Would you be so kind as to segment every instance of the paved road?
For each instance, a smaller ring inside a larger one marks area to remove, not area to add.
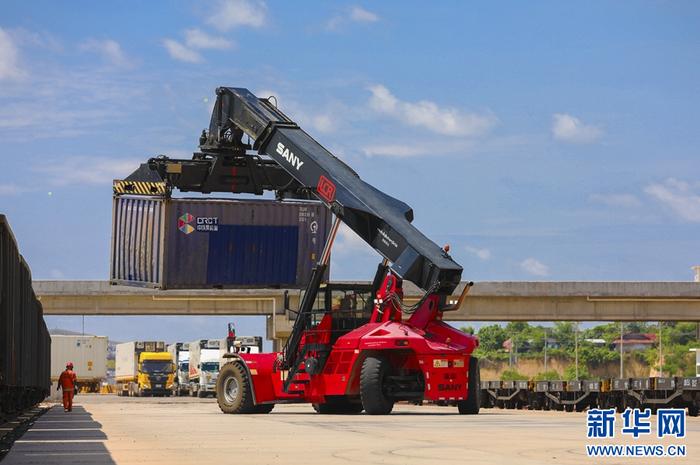
[[[270,415],[222,415],[214,400],[186,398],[162,399],[134,399],[111,396],[83,395],[76,398],[77,405],[72,413],[66,414],[59,408],[50,409],[15,445],[1,465],[35,464],[98,465],[148,464],[153,465],[205,464],[331,464],[335,463],[410,464],[435,463],[533,464],[624,463],[667,463],[670,459],[592,459],[585,455],[586,415],[581,413],[484,410],[479,416],[459,416],[454,408],[397,406],[394,414],[386,417],[318,415],[307,405],[278,405]],[[672,463],[697,463],[700,456],[700,418],[688,418],[687,437],[683,440],[667,441],[687,445],[686,459],[674,459]],[[658,443],[657,439],[633,440],[621,437],[607,443],[626,444]]]

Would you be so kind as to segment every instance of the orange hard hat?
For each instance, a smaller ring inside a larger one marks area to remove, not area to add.
[[[73,364],[72,362],[68,362],[66,365],[66,368],[72,369],[73,368]]]

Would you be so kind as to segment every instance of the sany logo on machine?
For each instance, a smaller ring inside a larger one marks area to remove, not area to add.
[[[278,141],[276,152],[288,161],[295,168],[299,171],[304,162],[300,160],[298,156],[297,156],[291,151],[282,143]]]

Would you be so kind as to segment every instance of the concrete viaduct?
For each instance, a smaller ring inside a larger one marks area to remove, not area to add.
[[[455,321],[655,321],[700,321],[700,283],[694,282],[481,282],[475,284],[460,309],[445,314],[443,319]],[[34,281],[34,288],[43,305],[45,315],[256,315],[267,316],[267,338],[272,339],[284,339],[289,333],[294,315],[284,309],[284,289],[250,289],[160,290],[147,288],[111,285],[108,281]],[[409,283],[405,283],[405,300],[409,303],[420,298],[419,290]],[[300,290],[289,290],[290,308],[298,308]]]

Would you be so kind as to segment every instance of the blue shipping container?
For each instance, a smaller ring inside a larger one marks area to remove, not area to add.
[[[118,196],[114,198],[111,279],[112,283],[176,289],[243,287],[304,287],[307,283],[312,269],[318,261],[330,229],[331,213],[321,202],[288,201],[200,199],[171,199]]]

